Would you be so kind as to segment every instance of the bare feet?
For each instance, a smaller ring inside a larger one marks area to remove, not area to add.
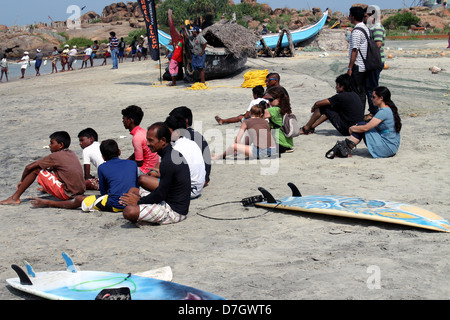
[[[222,155],[224,154],[212,154],[211,157],[212,160],[217,160],[224,159],[226,158]]]
[[[222,125],[223,123],[222,119],[217,115],[216,117],[215,115],[215,120],[217,121],[219,125]]]
[[[36,198],[32,197],[30,203],[31,201],[32,206],[38,208],[47,207],[48,205],[48,200],[43,199],[39,198]]]
[[[16,205],[20,204],[20,199],[15,200],[12,196],[7,199],[0,201],[0,204],[3,205]]]

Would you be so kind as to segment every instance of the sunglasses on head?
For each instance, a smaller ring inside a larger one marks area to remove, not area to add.
[[[276,78],[270,78],[265,81],[278,80]]]

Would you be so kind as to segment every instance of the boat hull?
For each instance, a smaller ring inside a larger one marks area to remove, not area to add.
[[[322,18],[314,24],[307,27],[291,31],[290,31],[292,39],[293,44],[295,45],[299,43],[309,39],[314,36],[318,34],[318,32],[322,29],[326,22],[328,15],[328,10],[323,13]],[[272,49],[275,49],[278,43],[280,37],[279,33],[275,34],[265,35],[261,37],[265,41],[266,46]],[[284,34],[281,44],[281,48],[289,47],[289,43],[288,38],[286,34]]]

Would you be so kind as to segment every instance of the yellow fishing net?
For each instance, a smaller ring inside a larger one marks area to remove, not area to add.
[[[253,88],[258,85],[262,85],[264,88],[266,85],[265,81],[268,74],[268,70],[267,69],[263,70],[258,70],[252,69],[244,74],[244,82],[241,86],[244,88]]]
[[[209,85],[210,84],[206,83],[197,82],[195,83],[190,87],[189,87],[185,89],[192,90],[210,90]]]

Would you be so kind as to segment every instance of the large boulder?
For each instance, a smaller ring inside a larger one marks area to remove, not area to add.
[[[2,53],[7,52],[7,58],[20,58],[26,50],[30,53],[30,57],[33,58],[36,53],[36,49],[41,49],[44,54],[47,53],[52,52],[54,46],[59,47],[60,45],[59,41],[52,36],[44,33],[33,34],[26,32],[20,32],[15,33],[10,33],[0,34],[0,50]]]

